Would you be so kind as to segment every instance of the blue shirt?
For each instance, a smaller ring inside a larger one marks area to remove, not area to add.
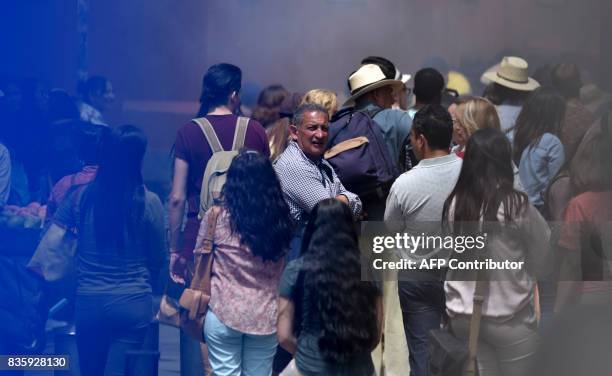
[[[513,142],[514,132],[514,127],[517,119],[522,109],[522,106],[519,106],[503,104],[496,107],[500,122],[502,132],[504,132],[511,143]]]
[[[385,143],[389,149],[390,155],[397,167],[400,158],[400,154],[407,138],[409,137],[412,125],[412,119],[407,111],[396,109],[385,109],[378,112],[372,119],[381,127]],[[374,111],[381,108],[372,103],[368,103],[364,106],[357,108],[357,110]]]
[[[545,133],[537,144],[526,148],[522,153],[519,165],[519,172],[520,180],[526,193],[528,194],[530,202],[534,205],[539,206],[544,204],[543,196],[549,184],[562,167],[565,161],[564,150],[563,146],[559,138],[554,135],[549,133]]]

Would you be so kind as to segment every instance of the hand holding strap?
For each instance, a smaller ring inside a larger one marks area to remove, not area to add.
[[[473,299],[473,312],[471,316],[468,345],[468,358],[464,372],[464,376],[469,376],[476,375],[476,359],[480,326],[484,301],[488,294],[489,281],[488,280],[488,270],[478,269],[476,276],[475,289]],[[481,221],[480,226],[480,232],[483,233],[483,225]],[[486,251],[487,247],[482,250],[483,255]]]

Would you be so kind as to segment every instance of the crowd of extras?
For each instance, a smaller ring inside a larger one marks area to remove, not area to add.
[[[187,288],[192,278],[194,254],[202,248],[208,225],[214,220],[214,252],[210,301],[204,327],[206,372],[215,375],[379,375],[381,361],[388,374],[428,375],[428,333],[443,326],[461,340],[469,337],[475,282],[456,280],[445,270],[404,272],[399,281],[373,282],[363,280],[358,233],[362,221],[391,221],[406,225],[426,220],[449,224],[464,222],[496,222],[509,229],[509,234],[488,237],[486,253],[530,266],[507,274],[503,281],[490,279],[482,312],[477,358],[479,375],[528,375],[542,352],[550,351],[541,340],[564,312],[577,307],[603,306],[612,299],[606,257],[610,250],[610,222],[612,218],[612,170],[609,95],[582,82],[580,66],[567,63],[550,64],[533,71],[522,57],[507,57],[481,76],[487,85],[481,97],[465,92],[465,88],[452,87],[450,77],[430,67],[406,74],[384,57],[366,57],[345,79],[350,94],[342,102],[334,91],[319,89],[293,94],[280,85],[265,87],[251,109],[241,103],[242,69],[227,63],[212,65],[203,75],[199,110],[192,120],[179,127],[170,153],[173,165],[170,195],[161,198],[146,187],[141,170],[148,139],[138,126],[109,124],[103,116],[115,98],[110,80],[97,75],[82,82],[76,96],[59,89],[48,90],[38,80],[0,82],[0,207],[4,213],[24,213],[41,218],[43,231],[56,225],[78,236],[72,311],[81,375],[121,375],[125,370],[125,352],[141,348],[155,313],[152,285],[160,278]],[[208,181],[203,177],[216,140],[223,150],[230,150],[241,142],[213,208],[201,213],[200,196]],[[237,133],[240,118],[247,122],[243,138]],[[408,365],[394,370],[393,356],[406,357],[396,362]],[[212,127],[213,136],[204,134],[203,121]]]

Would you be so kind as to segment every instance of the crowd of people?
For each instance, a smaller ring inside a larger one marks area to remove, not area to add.
[[[178,129],[174,145],[172,183],[166,210],[159,197],[146,188],[141,171],[148,140],[139,128],[129,125],[109,127],[102,116],[114,97],[109,80],[95,76],[81,84],[79,101],[59,89],[49,92],[38,82],[0,84],[0,208],[21,207],[33,201],[45,205],[45,229],[72,233],[77,236],[75,318],[81,375],[121,375],[125,370],[125,351],[140,349],[154,313],[152,286],[167,256],[171,283],[187,286],[192,278],[194,255],[201,251],[209,225],[214,227],[214,260],[211,277],[211,296],[204,329],[203,372],[215,375],[354,375],[394,374],[428,375],[429,331],[445,327],[457,337],[468,340],[476,282],[444,269],[399,271],[391,281],[374,282],[363,279],[358,223],[377,220],[401,225],[400,232],[418,232],[425,222],[450,226],[456,235],[466,235],[465,222],[497,223],[507,231],[490,235],[485,249],[492,258],[526,262],[529,267],[489,278],[478,338],[477,367],[480,375],[527,375],[535,364],[541,335],[568,306],[603,305],[612,300],[612,286],[608,264],[612,210],[612,163],[605,150],[612,141],[607,105],[589,109],[583,101],[580,67],[564,63],[546,66],[533,79],[524,58],[507,57],[481,77],[487,84],[483,96],[461,95],[447,87],[447,80],[437,69],[426,67],[409,76],[384,57],[372,56],[363,59],[346,80],[350,94],[343,104],[336,93],[321,88],[295,94],[276,84],[264,89],[252,110],[241,105],[242,72],[237,66],[224,63],[211,66],[203,76],[199,110],[194,119]],[[210,164],[224,151],[235,151],[228,169]],[[213,190],[215,174],[225,175],[224,183]],[[204,193],[212,197],[212,208],[202,200]]]

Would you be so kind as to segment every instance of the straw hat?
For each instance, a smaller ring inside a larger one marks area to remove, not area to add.
[[[524,91],[532,91],[540,86],[538,82],[532,78],[528,76],[528,63],[523,59],[519,57],[504,57],[499,65],[490,71],[488,71],[483,74],[483,78],[490,81],[515,90]]]
[[[351,95],[347,101],[343,105],[343,107],[352,106],[354,105],[356,99],[365,94],[381,87],[391,85],[403,85],[403,80],[387,79],[379,66],[375,64],[367,64],[361,66],[358,70],[349,77],[349,84]]]

